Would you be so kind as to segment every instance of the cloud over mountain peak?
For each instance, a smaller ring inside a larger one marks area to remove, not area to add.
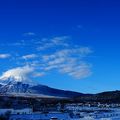
[[[12,78],[16,81],[19,82],[28,82],[29,81],[30,83],[30,75],[34,70],[34,68],[29,66],[22,66],[24,67],[19,67],[11,69],[5,72],[0,76],[0,80],[4,81],[9,79]]]

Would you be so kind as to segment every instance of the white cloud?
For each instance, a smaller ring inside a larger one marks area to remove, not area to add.
[[[60,64],[64,62],[65,62],[65,58],[64,58],[60,57],[62,58],[57,58],[48,62],[48,65],[51,65]]]
[[[38,49],[36,50],[44,50],[54,47],[58,46],[62,46],[66,47],[69,46],[67,42],[65,41],[69,39],[69,37],[67,36],[62,36],[60,37],[54,37],[50,39],[45,39],[47,38],[42,39],[42,43],[38,45],[40,46],[36,48]]]
[[[45,72],[37,72],[32,75],[35,77],[40,77],[45,75]]]
[[[45,71],[47,71],[60,67],[57,65],[48,65],[50,66],[46,66],[42,69]]]
[[[23,82],[21,81],[25,82],[27,79],[27,81],[30,80],[30,76],[29,78],[30,75],[34,70],[35,69],[29,66],[25,66],[23,67],[19,67],[11,69],[5,72],[0,76],[0,80],[6,80],[10,78],[14,78],[16,81]]]
[[[6,49],[6,45],[8,47],[15,47],[26,46],[26,41],[24,40],[20,40],[17,42],[18,41],[14,42],[6,43],[0,44],[0,46],[5,47]]]
[[[35,84],[36,82],[34,78],[41,77],[45,75],[45,72],[39,71],[35,68],[31,66],[27,65],[26,66],[13,68],[8,70],[4,72],[3,73],[0,77],[0,82],[2,83],[6,82],[6,79],[8,83],[10,81],[8,80],[13,80],[17,82],[29,83],[30,84]]]
[[[33,32],[27,32],[22,35],[26,36],[33,36],[37,35]]]
[[[63,73],[78,79],[81,79],[87,77],[91,74],[91,65],[89,65],[86,61],[85,63],[84,57],[87,57],[88,54],[92,53],[92,50],[90,48],[86,47],[78,47],[80,48],[64,49],[59,51],[54,53],[54,54],[47,55],[43,56],[43,60],[46,65],[46,67],[44,67],[44,70],[48,71],[54,69],[60,72],[61,73]]]
[[[93,52],[92,51],[89,47],[78,47],[80,48],[75,48],[63,49],[54,53],[54,54],[49,55],[45,55],[43,56],[43,60],[47,61],[48,60],[59,58],[64,58],[70,56],[76,56],[80,58],[84,57]]]
[[[12,55],[8,54],[0,54],[0,59],[3,59],[8,58]]]
[[[35,54],[30,54],[22,56],[22,59],[27,59],[25,60],[29,59],[33,59],[37,57],[39,57]]]
[[[11,43],[17,47],[22,46],[23,48],[29,50],[27,49],[32,48],[29,52],[29,53],[25,55],[20,58],[20,55],[15,56],[12,56],[16,58],[16,63],[18,63],[18,66],[23,66],[25,67],[17,67],[7,71],[4,73],[3,74],[0,78],[4,78],[9,75],[10,76],[12,76],[19,80],[21,78],[20,76],[25,79],[31,78],[27,76],[35,77],[39,77],[43,76],[48,72],[52,70],[54,70],[62,74],[67,74],[65,75],[71,76],[75,78],[80,79],[87,77],[91,74],[91,65],[85,60],[92,52],[92,50],[88,47],[76,45],[70,44],[69,39],[70,41],[70,37],[66,36],[61,36],[59,37],[54,37],[49,39],[35,40],[35,38],[32,42],[32,40],[28,41],[24,40],[20,41],[17,43]],[[0,58],[7,58],[11,56],[8,54],[0,54]],[[32,54],[30,53],[34,51],[37,54]],[[32,33],[29,33],[29,35],[31,34],[32,36]],[[19,55],[19,53],[21,52],[17,51]],[[39,50],[36,50],[37,47]],[[40,50],[44,50],[42,51],[38,51]],[[24,66],[27,64],[28,66]],[[33,67],[28,67],[31,66]]]
[[[71,76],[75,77],[76,79],[80,79],[88,77],[90,74],[91,76],[91,72],[92,74],[90,67],[91,69],[91,65],[90,65],[87,63],[81,62],[83,63],[76,63],[75,65],[75,63],[63,65],[60,70],[61,71],[59,72],[66,73]]]
[[[55,37],[51,39],[51,42],[55,45],[59,45],[68,46],[68,43],[65,41],[71,38],[68,36],[62,36],[60,37]]]

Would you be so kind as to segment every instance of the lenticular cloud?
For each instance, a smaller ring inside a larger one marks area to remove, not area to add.
[[[7,80],[11,78],[15,80],[13,81],[20,82],[25,82],[26,83],[31,81],[30,77],[34,70],[34,68],[29,66],[22,66],[24,67],[19,67],[11,69],[3,73],[0,77],[1,82]]]

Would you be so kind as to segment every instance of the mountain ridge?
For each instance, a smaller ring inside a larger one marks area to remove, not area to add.
[[[8,96],[12,95],[10,96],[15,96],[19,97],[17,96],[28,97],[38,97],[55,98],[68,98],[72,99],[72,100],[77,102],[81,101],[92,102],[108,102],[106,101],[110,102],[112,101],[116,102],[119,101],[120,103],[120,92],[119,90],[115,91],[107,91],[99,93],[93,94],[87,94],[71,91],[66,90],[62,90],[46,86],[47,85],[35,84],[27,84],[23,82],[19,81],[14,80],[16,79],[10,78],[9,79],[3,80],[0,84],[0,95]]]
[[[0,94],[5,94],[3,95],[7,94],[12,95],[18,94],[25,95],[36,95],[34,96],[39,95],[37,96],[42,95],[50,96],[59,97],[69,97],[67,98],[71,97],[75,97],[83,95],[82,93],[70,91],[57,89],[56,88],[52,88],[45,85],[37,84],[39,85],[32,85],[20,82],[12,81],[8,82],[6,83],[8,84],[0,84]]]

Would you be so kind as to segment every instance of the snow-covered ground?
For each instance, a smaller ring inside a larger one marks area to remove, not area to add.
[[[10,120],[18,120],[16,119],[23,120],[44,120],[42,119],[47,120],[51,120],[52,117],[57,118],[59,119],[57,120],[120,120],[120,110],[118,109],[113,109],[115,110],[111,109],[114,111],[106,112],[97,113],[95,110],[92,114],[90,113],[84,113],[84,114],[83,118],[76,116],[73,115],[72,118],[69,113],[56,112],[46,113],[38,113],[26,114],[22,114],[16,115],[18,114],[12,114],[10,118]]]
[[[41,113],[35,113],[30,115],[26,114],[18,115],[15,114],[11,115],[10,120],[50,120],[52,118],[58,118],[58,120],[70,120],[70,117],[68,113],[52,112],[54,113],[47,113],[49,114],[45,113],[47,114]]]
[[[2,109],[0,110],[1,112],[0,111],[1,114],[8,110],[9,111],[11,110],[10,120],[53,120],[50,118],[57,118],[57,120],[120,120],[120,108],[105,108],[89,107],[80,107],[80,108],[76,110],[75,108],[73,111],[71,111],[69,110],[65,112],[57,112],[57,111],[45,113],[46,112],[33,112],[32,109],[28,108],[20,110],[8,109],[4,110]]]

